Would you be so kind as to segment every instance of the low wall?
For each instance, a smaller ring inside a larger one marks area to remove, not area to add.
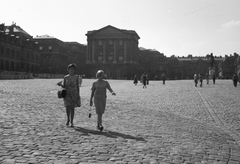
[[[40,78],[53,78],[57,79],[60,78],[61,79],[65,76],[62,74],[50,74],[44,73],[46,74],[39,74],[35,77]]]
[[[47,78],[59,79],[57,78],[61,79],[65,76],[62,74],[47,74],[49,73],[41,74],[37,74],[22,72],[18,72],[4,71],[0,71],[0,79],[27,79],[40,78],[44,78],[49,79]]]
[[[0,79],[31,79],[33,78],[33,74],[32,73],[20,72],[3,71],[1,71],[0,74]]]

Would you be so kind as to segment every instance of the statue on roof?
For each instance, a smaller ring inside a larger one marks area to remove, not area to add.
[[[210,67],[213,67],[214,61],[215,63],[214,57],[212,52],[210,55]]]

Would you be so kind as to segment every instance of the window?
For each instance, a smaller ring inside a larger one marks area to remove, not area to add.
[[[99,40],[98,45],[101,46],[102,44],[102,40]]]
[[[20,58],[19,51],[17,51],[17,59],[19,59]]]
[[[6,51],[6,55],[9,56],[9,48],[7,48]]]
[[[113,59],[112,55],[111,57],[110,55],[108,58],[109,61],[112,61]]]
[[[12,49],[11,56],[14,57],[15,55],[15,51],[16,50]]]
[[[113,41],[111,40],[109,40],[109,45],[113,45]]]
[[[102,61],[102,56],[98,56],[98,61]]]
[[[39,50],[43,50],[43,47],[41,46],[40,45]]]
[[[119,56],[119,61],[123,61],[123,56]]]
[[[123,46],[121,45],[123,45],[123,40],[119,40],[119,45]]]
[[[49,50],[52,50],[52,46],[49,46]]]
[[[4,47],[1,47],[1,54],[4,55]]]

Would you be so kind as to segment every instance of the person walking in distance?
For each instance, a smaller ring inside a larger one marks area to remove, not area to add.
[[[216,78],[214,73],[212,79],[213,77],[213,84],[215,84]]]
[[[206,83],[209,84],[209,74],[207,72],[205,76],[206,79]]]
[[[162,75],[163,85],[165,85],[165,83],[166,77],[164,73]]]
[[[96,74],[97,81],[93,82],[91,91],[92,89],[90,100],[90,106],[94,105],[93,104],[93,97],[94,99],[94,103],[96,111],[97,116],[98,114],[97,123],[97,130],[98,128],[101,132],[103,130],[102,121],[102,115],[103,115],[105,111],[106,101],[106,96],[107,98],[106,92],[107,88],[112,94],[112,95],[116,95],[111,88],[109,82],[104,80],[104,73],[102,70],[98,70]]]
[[[134,82],[133,82],[136,86],[138,82],[137,76],[136,74],[134,77]]]
[[[147,78],[145,72],[143,75],[143,88],[147,88],[146,83],[147,85]]]
[[[73,124],[75,109],[76,107],[80,107],[81,105],[80,95],[79,82],[79,78],[76,74],[75,76],[76,66],[76,64],[69,64],[68,67],[68,75],[64,76],[63,83],[58,83],[59,86],[61,86],[66,89],[66,97],[62,100],[64,100],[64,105],[66,108],[67,120],[66,125],[68,126],[70,122],[71,123],[71,127],[75,126]]]
[[[234,73],[232,78],[233,82],[233,84],[236,88],[237,87],[238,79],[238,77],[236,73]]]
[[[199,74],[200,87],[202,87],[203,79],[202,74]]]
[[[83,79],[82,81],[82,77],[83,76],[79,75],[79,87],[81,87],[82,83]]]
[[[197,87],[198,81],[198,75],[196,74],[194,74],[194,79],[195,87]]]
[[[149,85],[149,77],[146,73],[146,85]]]

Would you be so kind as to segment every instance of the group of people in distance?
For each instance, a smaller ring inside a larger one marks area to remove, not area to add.
[[[74,127],[73,121],[74,119],[75,108],[77,107],[81,107],[80,88],[79,89],[81,82],[80,83],[81,79],[79,81],[79,76],[75,74],[76,68],[76,64],[72,64],[68,65],[68,74],[64,76],[63,81],[56,84],[60,86],[66,90],[66,95],[63,99],[64,101],[64,105],[66,109],[67,120],[66,124],[68,127],[70,122],[71,123],[71,127]],[[106,101],[106,93],[107,89],[113,94],[111,95],[116,95],[114,91],[112,89],[108,81],[105,81],[104,78],[105,76],[103,71],[99,70],[98,72],[97,70],[96,76],[97,80],[92,84],[90,100],[90,106],[96,105],[95,106],[97,116],[98,114],[97,121],[97,129],[101,131],[103,130],[102,119],[102,115],[103,115],[105,111]]]
[[[149,85],[149,80],[148,75],[144,73],[144,74],[141,75],[140,83],[144,84],[143,85],[143,88],[147,88],[148,83]],[[136,86],[138,83],[138,79],[136,74],[134,77],[134,80],[133,82]]]
[[[143,85],[143,88],[147,88],[146,84],[147,86],[149,83],[149,79],[147,74],[143,73],[141,76],[140,83],[144,84]],[[136,86],[138,83],[138,78],[136,74],[134,77],[134,80],[133,82]],[[163,81],[163,85],[165,85],[166,77],[164,73],[163,73],[161,77]],[[157,76],[155,76],[155,80],[157,80]]]
[[[194,74],[194,83],[196,88],[198,84],[199,81],[200,83],[200,87],[204,86],[203,85],[203,75],[201,74]],[[206,84],[209,84],[209,75],[207,72],[205,76],[206,82]],[[212,75],[213,83],[214,84],[215,84],[216,78],[215,74]]]

